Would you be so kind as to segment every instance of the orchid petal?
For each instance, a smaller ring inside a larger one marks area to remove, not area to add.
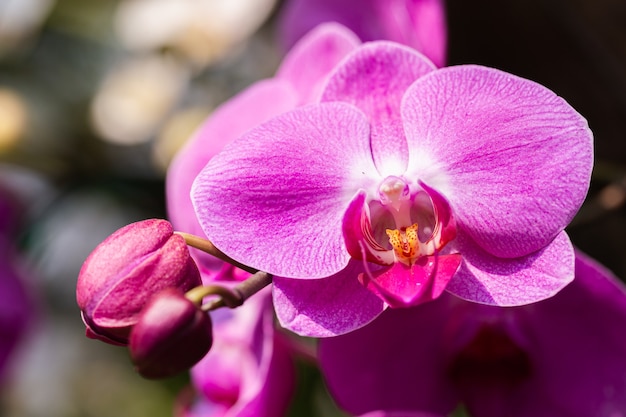
[[[588,188],[593,158],[592,135],[585,120],[561,98],[539,84],[493,69],[476,66],[460,66],[442,69],[419,79],[407,90],[402,106],[402,115],[410,150],[409,172],[443,194],[450,204],[458,225],[483,249],[495,256],[513,258],[527,255],[547,245],[570,221],[582,203]]]
[[[438,66],[444,65],[447,39],[444,4],[443,0],[289,0],[282,8],[278,24],[282,42],[285,46],[289,47],[306,32],[323,22],[334,21],[346,26],[355,32],[361,40],[366,41],[387,39],[413,47],[426,55]]]
[[[394,263],[391,267],[374,274],[370,277],[364,274],[359,275],[359,279],[367,289],[371,291],[385,301],[391,308],[409,307],[433,300],[439,297],[458,268],[462,258],[459,254],[423,256],[410,266],[398,262]]]
[[[290,401],[295,377],[291,355],[275,333],[270,289],[266,288],[246,301],[245,305],[233,310],[218,310],[210,312],[215,324],[214,330],[215,342],[211,350],[191,371],[192,382],[202,395],[200,399],[192,408],[196,410],[211,404],[215,406],[225,406],[225,416],[234,417],[254,416],[263,417],[271,417],[283,415]]]
[[[335,23],[328,23],[319,26],[310,32],[295,45],[284,58],[280,67],[275,77],[289,81],[300,96],[300,103],[308,103],[318,100],[323,83],[330,72],[347,54],[358,47],[361,43],[357,36],[345,27]]]
[[[229,256],[252,267],[278,276],[302,278],[314,278],[330,276],[342,270],[347,264],[350,257],[345,248],[341,226],[344,211],[359,189],[371,187],[376,174],[368,143],[369,129],[366,117],[357,108],[341,103],[325,103],[300,108],[281,115],[251,130],[224,148],[222,152],[213,158],[198,176],[192,189],[192,198],[202,228],[217,247]]]
[[[502,306],[513,306],[533,303],[551,297],[573,280],[574,276],[574,253],[570,240],[565,232],[561,232],[554,240],[543,249],[527,256],[514,259],[505,259],[492,256],[478,248],[467,236],[460,234],[457,238],[456,245],[464,260],[456,274],[447,286],[447,290],[461,298],[471,301],[486,304]]]
[[[344,270],[328,278],[306,281],[286,278],[274,277],[273,286],[273,293],[275,309],[279,322],[283,327],[303,336],[318,337],[328,337],[349,332],[365,325],[371,321],[383,311],[384,305],[380,299],[362,286],[357,279],[358,274],[362,271],[362,262],[352,260]]]
[[[576,257],[576,279],[552,299],[520,309],[519,316],[527,332],[528,339],[534,341],[529,351],[533,361],[533,379],[520,388],[517,412],[511,415],[515,417],[537,417],[563,415],[584,417],[593,415],[618,416],[626,409],[626,334],[623,330],[626,323],[626,288],[613,274],[579,252]]]
[[[374,160],[381,175],[401,175],[406,167],[408,150],[400,114],[400,103],[405,90],[418,78],[434,70],[435,66],[426,58],[412,49],[390,42],[379,41],[363,45],[344,60],[330,77],[322,96],[322,101],[342,101],[356,105],[369,117],[371,124],[371,147]]]
[[[295,372],[293,360],[287,346],[281,341],[280,336],[275,330],[274,317],[271,301],[270,288],[263,289],[262,309],[257,329],[248,335],[251,339],[250,344],[255,350],[257,364],[256,368],[247,368],[243,374],[243,387],[241,391],[239,400],[241,408],[237,407],[232,411],[234,416],[240,416],[271,417],[284,415],[292,398],[295,385]],[[254,320],[254,315],[249,314],[246,318],[250,321]]]
[[[445,5],[444,0],[405,0],[407,7],[412,8],[411,12],[403,15],[401,11],[396,8],[394,15],[385,21],[388,25],[388,30],[390,34],[389,39],[393,41],[399,42],[413,47],[427,56],[438,67],[443,67],[446,63],[447,35]],[[393,25],[393,18],[402,19],[408,17],[411,23],[405,22],[401,25]],[[393,28],[398,29],[404,29],[393,33]],[[413,30],[406,30],[410,26]],[[385,1],[382,2],[384,8]]]
[[[392,411],[379,410],[358,416],[361,417],[443,417],[443,415],[436,415],[434,414],[415,411]]]
[[[388,309],[376,320],[364,327],[344,335],[320,340],[318,354],[321,368],[331,395],[344,410],[356,415],[372,410],[418,410],[446,415],[453,410],[458,400],[453,387],[446,374],[447,361],[442,344],[450,307],[447,301],[454,298],[445,294],[439,300],[412,308],[402,309]]]

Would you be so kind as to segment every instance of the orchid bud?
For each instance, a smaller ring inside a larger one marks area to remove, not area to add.
[[[131,332],[129,346],[131,358],[138,373],[147,378],[166,378],[188,369],[201,360],[211,348],[212,342],[212,325],[210,317],[180,291],[175,289],[166,289],[153,297],[145,307]]]
[[[118,230],[97,246],[84,263],[78,277],[77,288],[77,300],[84,321],[87,327],[86,333],[88,337],[117,345],[127,345],[131,329],[136,322],[142,309],[153,295],[167,288],[175,288],[186,291],[202,284],[200,274],[196,265],[190,256],[188,248],[183,238],[173,232],[172,226],[167,220],[151,219],[130,224]]]

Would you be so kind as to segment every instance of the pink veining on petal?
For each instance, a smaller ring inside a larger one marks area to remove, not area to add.
[[[367,188],[376,174],[368,142],[369,128],[366,116],[355,107],[345,103],[334,102],[300,107],[276,117],[247,132],[228,145],[210,161],[196,179],[192,188],[192,200],[204,232],[218,248],[232,258],[258,269],[279,276],[308,279],[320,278],[335,274],[345,268],[349,260],[341,230],[343,212],[359,189]],[[284,154],[276,153],[279,148]]]
[[[298,334],[313,337],[329,337],[350,332],[369,323],[383,311],[385,307],[382,300],[364,287],[358,282],[357,277],[363,269],[363,264],[359,261],[352,260],[344,270],[330,277],[313,280],[303,280],[274,277],[273,290],[273,296],[276,314],[280,325]]]
[[[450,203],[459,229],[463,229],[486,252],[501,258],[515,258],[528,255],[548,245],[569,222],[580,206],[587,192],[593,160],[593,138],[585,119],[555,93],[536,83],[495,69],[471,65],[444,68],[421,77],[406,91],[402,104],[402,115],[410,151],[408,172],[440,192]]]
[[[479,303],[503,306],[517,306],[531,303],[552,297],[562,289],[574,279],[574,251],[568,236],[565,232],[561,232],[551,243],[541,250],[523,257],[512,259],[499,258],[489,254],[482,250],[463,233],[459,234],[455,244],[464,259],[457,273],[451,281],[447,289],[456,296],[471,301]]]
[[[373,158],[377,168],[382,175],[401,175],[407,166],[408,150],[400,114],[400,103],[406,89],[418,78],[434,70],[435,66],[426,58],[412,49],[391,42],[379,41],[363,45],[347,57],[335,70],[331,75],[322,96],[322,101],[341,101],[357,105],[368,117],[371,124],[371,145]]]

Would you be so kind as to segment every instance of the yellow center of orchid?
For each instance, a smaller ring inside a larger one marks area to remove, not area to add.
[[[418,237],[418,224],[415,223],[408,227],[399,229],[386,229],[386,233],[389,237],[389,241],[393,248],[396,259],[408,265],[412,265],[413,261],[419,256],[420,252],[419,248],[420,244]]]

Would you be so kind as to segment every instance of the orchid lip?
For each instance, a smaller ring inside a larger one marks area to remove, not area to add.
[[[346,240],[354,239],[359,242],[347,242],[348,250],[353,258],[360,259],[383,265],[390,265],[398,261],[412,267],[421,257],[434,255],[456,237],[456,227],[447,201],[434,190],[419,181],[418,187],[412,186],[404,177],[388,176],[379,185],[377,199],[363,196],[358,203],[361,208],[353,207],[346,212],[347,217],[358,216],[358,226],[355,217],[351,226],[358,229],[344,234]],[[428,198],[429,202],[426,206],[420,202],[424,193]]]

